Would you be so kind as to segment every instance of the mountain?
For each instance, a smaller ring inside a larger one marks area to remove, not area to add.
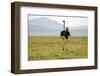
[[[57,21],[51,20],[45,17],[43,17],[41,18],[33,19],[29,21],[29,34],[32,35],[59,35],[59,31],[61,31],[62,27],[63,29],[62,24],[58,23]]]
[[[28,27],[29,31],[29,35],[37,35],[35,36],[40,35],[38,36],[47,35],[56,35],[57,36],[58,35],[59,36],[61,31],[63,30],[63,25],[60,23],[54,20],[48,19],[50,18],[42,17],[41,18],[37,18],[29,20],[29,29]],[[80,26],[82,27],[79,26],[77,27],[69,27],[69,30],[71,34],[72,35],[76,36],[80,36],[87,35],[87,31],[88,33],[87,28],[86,26]]]

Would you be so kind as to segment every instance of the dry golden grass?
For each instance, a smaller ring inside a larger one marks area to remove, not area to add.
[[[28,60],[47,60],[62,59],[72,59],[83,58],[87,58],[88,56],[88,54],[87,47],[88,49],[87,44],[87,37],[69,37],[69,38],[66,42],[66,44],[63,51],[63,42],[61,38],[57,36],[29,36],[28,43],[29,41],[28,46]]]

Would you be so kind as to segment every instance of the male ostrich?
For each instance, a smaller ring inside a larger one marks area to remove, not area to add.
[[[63,45],[62,51],[63,50],[64,50],[65,45],[66,41],[70,35],[70,33],[67,26],[66,28],[65,25],[65,20],[63,20],[64,26],[63,24],[63,29],[60,34],[60,35],[62,39],[64,44]]]

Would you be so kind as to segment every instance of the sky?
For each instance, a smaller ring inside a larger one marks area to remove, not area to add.
[[[45,17],[51,20],[53,20],[59,22],[61,24],[63,24],[63,22],[61,21],[65,20],[65,26],[70,27],[83,26],[88,26],[88,17],[84,17],[80,16],[79,17],[75,16],[62,16],[64,17],[60,16],[53,16],[39,15],[40,16],[34,15],[32,16],[31,14],[29,17],[29,20],[35,19],[43,17]]]
[[[53,15],[52,16],[50,15],[29,15],[28,19],[29,17],[29,31],[31,35],[59,35],[60,31],[63,30],[63,26],[60,25],[63,25],[63,22],[61,21],[65,20],[65,26],[68,27],[71,33],[71,35],[76,36],[86,36],[88,33],[88,17],[80,16],[61,16],[57,15],[59,16],[55,15],[57,16]],[[42,20],[45,19],[46,19],[46,21]],[[56,21],[58,24],[55,24]],[[53,21],[53,26],[52,24]]]

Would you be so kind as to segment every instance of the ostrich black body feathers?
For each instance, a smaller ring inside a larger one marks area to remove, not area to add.
[[[61,31],[60,36],[64,36],[66,40],[67,38],[68,40],[68,36],[70,36],[70,35],[69,31],[63,31],[65,30]]]

